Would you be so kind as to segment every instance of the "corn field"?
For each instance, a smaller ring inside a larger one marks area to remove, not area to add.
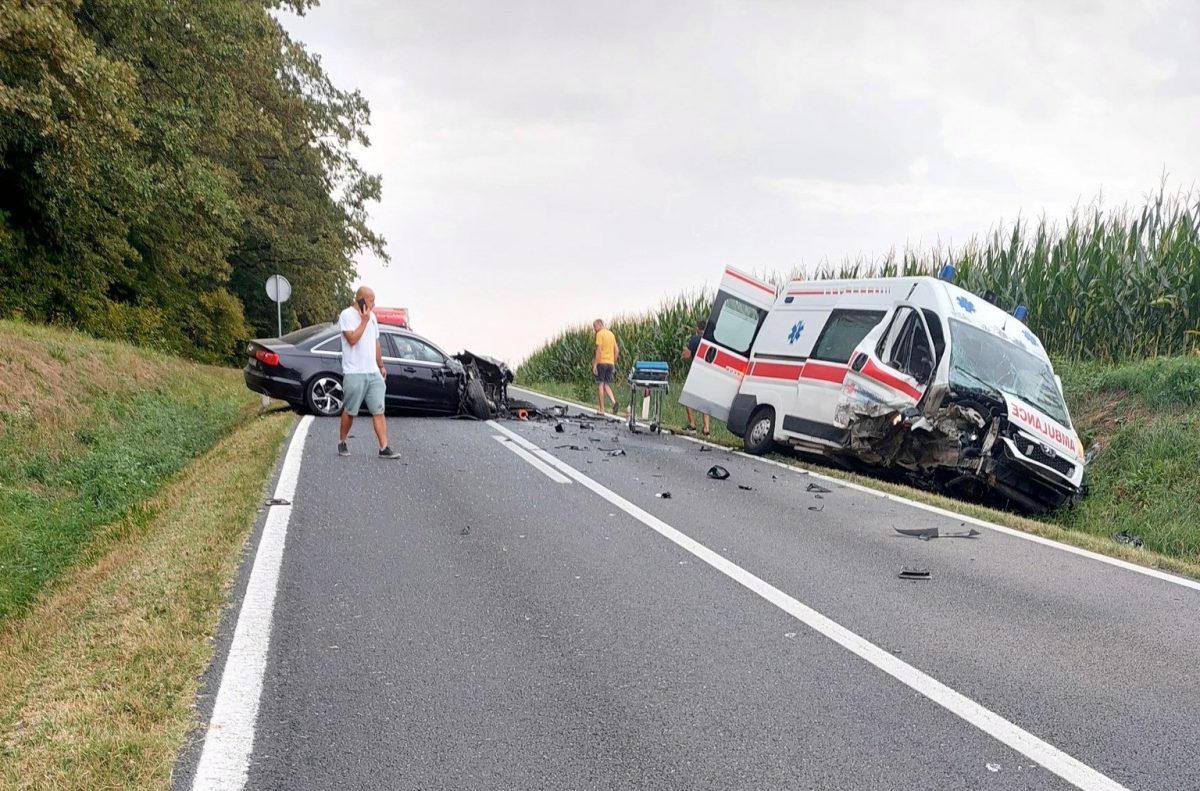
[[[1106,212],[1098,201],[1086,209],[1075,209],[1062,228],[1043,217],[1035,223],[1021,221],[972,239],[960,248],[907,249],[878,260],[856,259],[822,267],[812,274],[800,270],[767,278],[780,283],[793,278],[850,278],[926,274],[936,275],[947,262],[957,266],[957,284],[979,295],[992,290],[999,306],[1010,311],[1020,304],[1029,308],[1027,322],[1057,359],[1115,361],[1194,353],[1200,348],[1200,198],[1187,191],[1169,195],[1161,191],[1138,210],[1125,208]],[[664,301],[655,312],[619,318],[610,324],[622,347],[622,367],[636,358],[669,360],[680,372],[679,353],[696,318],[706,318],[713,294],[698,292]],[[587,381],[594,347],[590,325],[568,329],[530,356],[517,372],[522,381]]]

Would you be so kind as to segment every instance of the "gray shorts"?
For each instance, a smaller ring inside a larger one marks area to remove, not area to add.
[[[384,413],[385,395],[385,381],[379,372],[371,373],[355,373],[343,375],[344,411],[352,416],[357,414],[365,401],[368,412],[372,415],[380,415]]]
[[[597,384],[607,384],[611,385],[613,381],[615,366],[610,364],[598,364],[596,367],[595,380]]]

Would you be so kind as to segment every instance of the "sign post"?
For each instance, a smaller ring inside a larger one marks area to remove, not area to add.
[[[277,337],[282,336],[281,319],[281,305],[290,298],[291,290],[290,282],[286,278],[281,275],[276,274],[269,277],[266,282],[266,291],[268,295],[277,305]]]

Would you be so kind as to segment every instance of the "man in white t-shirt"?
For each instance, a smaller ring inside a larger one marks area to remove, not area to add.
[[[374,429],[379,445],[379,457],[385,459],[397,459],[401,456],[390,448],[387,438],[387,428],[384,413],[386,371],[383,364],[380,344],[378,323],[372,311],[375,304],[375,295],[372,289],[362,286],[356,292],[354,305],[343,310],[338,318],[341,337],[344,399],[340,425],[338,453],[343,456],[350,456],[347,440],[354,417],[365,402],[373,420]]]

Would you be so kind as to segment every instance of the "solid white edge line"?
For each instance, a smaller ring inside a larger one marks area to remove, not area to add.
[[[192,787],[194,791],[240,791],[246,784],[269,645],[274,603],[291,509],[289,505],[272,505],[266,519],[226,660]],[[311,415],[301,419],[290,442],[273,497],[291,502],[295,494],[304,446],[313,419]]]
[[[679,438],[693,443],[711,446],[760,463],[770,464],[797,474],[802,474],[843,487],[875,496],[942,516],[946,516],[975,526],[990,529],[1011,536],[1046,546],[1184,587],[1200,591],[1200,581],[1190,579],[1071,545],[933,505],[924,503],[867,486],[826,475],[807,468],[795,466],[728,448],[681,434],[673,434]],[[577,403],[523,388],[510,388],[562,403],[582,408],[590,409]]]
[[[556,483],[570,484],[571,480],[560,473],[506,437],[499,435],[493,435],[495,440]]]
[[[1029,758],[1083,791],[1129,791],[1124,786],[889,653],[761,579],[691,538],[560,460],[558,467],[579,483],[702,561],[808,626],[1002,743]],[[524,445],[529,442],[505,427],[489,421],[499,431]]]

